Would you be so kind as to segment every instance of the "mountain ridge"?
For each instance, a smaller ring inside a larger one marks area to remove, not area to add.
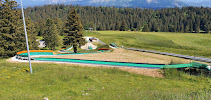
[[[183,2],[185,3],[189,6],[201,7],[202,6],[207,7],[211,7],[211,1],[200,1],[198,2]]]
[[[89,6],[102,6],[109,7],[107,6],[122,7],[126,7],[137,8],[135,7],[142,8],[166,8],[183,7],[188,6],[188,5],[180,0],[23,0],[23,3],[24,7],[42,6],[44,5],[55,4],[63,4],[67,5],[72,4],[72,5]],[[14,0],[17,1],[20,5],[20,1],[18,0]],[[197,5],[192,4],[195,6]],[[190,3],[189,6],[191,6]]]

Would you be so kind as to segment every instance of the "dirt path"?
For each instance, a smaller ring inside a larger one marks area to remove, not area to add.
[[[122,70],[127,71],[129,72],[138,74],[147,76],[156,77],[165,77],[161,74],[162,70],[158,69],[147,69],[133,68],[126,67],[122,67],[118,69]]]

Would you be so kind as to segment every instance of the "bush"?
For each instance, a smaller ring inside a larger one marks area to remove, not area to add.
[[[200,82],[208,82],[209,77],[210,79],[210,74],[206,72],[206,75],[203,70],[199,71],[202,73],[194,74],[190,74],[192,73],[192,69],[173,69],[167,68],[163,70],[163,74],[165,77],[165,78],[173,80],[181,80],[185,81]],[[185,70],[190,70],[187,72],[185,72]]]
[[[97,49],[104,48],[109,48],[109,45],[100,45],[102,46],[98,46]]]
[[[182,74],[185,74],[183,72],[179,71],[176,69],[172,69],[168,68],[170,69],[164,69],[164,73],[163,74],[166,78],[171,79],[179,79],[179,81],[182,77]]]

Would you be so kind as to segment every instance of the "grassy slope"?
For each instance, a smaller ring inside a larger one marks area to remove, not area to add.
[[[32,75],[27,73],[25,69],[28,69],[28,64],[12,63],[5,62],[5,59],[0,60],[0,89],[1,87],[0,98],[1,100],[5,100],[18,99],[18,100],[25,99],[43,99],[43,97],[47,97],[51,100],[52,99],[59,99],[57,100],[66,99],[103,99],[107,100],[112,99],[126,99],[124,100],[133,99],[171,99],[188,99],[192,98],[194,100],[202,99],[206,99],[210,98],[210,92],[205,92],[205,91],[210,91],[211,85],[211,79],[209,78],[189,76],[190,75],[181,74],[176,78],[154,78],[130,73],[126,72],[113,68],[87,68],[83,67],[66,65],[48,64],[33,64],[34,72]]]
[[[131,32],[111,31],[99,31],[96,33],[88,33],[89,36],[95,36],[99,38],[104,42],[110,44],[108,43],[113,43],[113,42],[119,45],[122,45],[126,47],[140,48],[145,49],[157,50],[166,52],[183,54],[190,55],[211,57],[211,34],[204,34],[184,33],[174,33],[154,32]]]

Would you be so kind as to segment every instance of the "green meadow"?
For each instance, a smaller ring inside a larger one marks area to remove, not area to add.
[[[117,45],[127,47],[144,49],[161,51],[165,52],[182,54],[187,55],[196,56],[200,56],[211,57],[211,34],[206,34],[186,33],[179,33],[151,32],[132,32],[114,31],[99,31],[95,32],[87,32],[88,36],[94,36],[98,38],[102,41],[108,44],[112,43],[116,43]]]
[[[29,69],[27,63],[10,63],[5,61],[5,59],[1,59],[0,62],[0,99],[3,100],[35,100],[41,100],[45,97],[47,97],[51,100],[81,100],[121,100],[154,100],[156,99],[161,100],[165,99],[184,100],[208,100],[211,96],[211,79],[207,77],[201,76],[192,76],[184,73],[178,72],[175,70],[165,71],[166,78],[156,78],[135,74],[120,70],[116,68],[103,68],[83,67],[71,65],[45,64],[32,64],[33,68],[33,74],[28,73]]]
[[[12,63],[6,62],[6,59],[0,59],[0,100],[39,100],[47,97],[51,100],[97,100],[161,100],[208,100],[211,96],[211,78],[202,75],[196,76],[190,75],[187,73],[179,72],[173,69],[163,71],[164,78],[157,78],[136,74],[123,71],[117,68],[108,68],[82,67],[79,65],[65,65],[61,64],[39,63],[33,63],[33,74],[29,74],[29,68],[27,63]],[[94,36],[98,38],[102,41],[108,44],[115,43],[120,46],[147,49],[190,55],[194,55],[211,57],[211,46],[209,43],[211,40],[211,34],[176,33],[160,33],[150,32],[146,33],[142,32],[131,32],[109,31],[101,31],[99,32],[87,32],[88,36]]]

